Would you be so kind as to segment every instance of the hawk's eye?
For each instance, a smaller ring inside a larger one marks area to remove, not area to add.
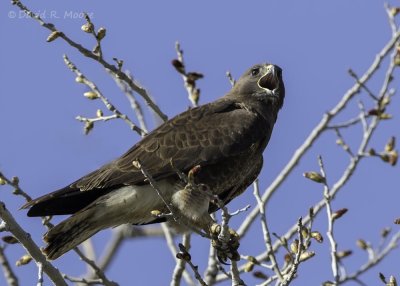
[[[259,73],[259,68],[253,68],[251,71],[251,75],[254,76],[258,75]]]

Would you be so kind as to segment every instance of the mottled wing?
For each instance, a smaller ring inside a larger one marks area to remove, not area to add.
[[[158,179],[176,175],[176,169],[186,173],[194,166],[199,164],[205,166],[222,162],[227,158],[247,150],[253,142],[264,136],[266,127],[260,119],[258,114],[247,109],[232,99],[223,98],[215,102],[191,109],[175,117],[162,125],[149,134],[119,158],[107,164],[64,188],[39,198],[26,204],[23,208],[31,208],[27,215],[34,216],[65,214],[71,214],[83,208],[99,197],[124,185],[138,185],[146,183],[143,173],[132,165],[133,161],[138,160],[154,179]]]
[[[251,144],[264,134],[263,130],[267,126],[260,126],[260,121],[257,114],[245,109],[231,100],[222,100],[186,111],[162,125],[126,152],[123,156],[75,182],[71,187],[78,188],[85,191],[100,188],[108,188],[116,186],[136,184],[143,184],[145,179],[141,172],[134,167],[132,162],[138,160],[155,180],[176,174],[176,169],[186,172],[194,166],[199,164],[203,166],[216,163],[228,157],[233,156],[249,148]]]

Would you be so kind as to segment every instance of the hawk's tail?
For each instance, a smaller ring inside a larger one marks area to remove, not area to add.
[[[92,210],[88,209],[77,213],[49,230],[44,236],[44,241],[48,244],[43,251],[49,260],[53,260],[56,259],[75,247],[99,231],[103,228],[99,224],[94,217]]]

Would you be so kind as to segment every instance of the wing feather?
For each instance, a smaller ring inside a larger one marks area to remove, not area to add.
[[[86,190],[131,184],[142,184],[145,179],[141,172],[132,165],[132,161],[139,160],[153,178],[157,179],[175,175],[175,167],[184,172],[198,164],[205,166],[246,150],[256,138],[250,137],[264,135],[261,129],[269,129],[258,125],[260,121],[256,118],[258,114],[242,108],[233,101],[224,100],[202,106],[185,112],[165,123],[148,135],[119,158],[99,169],[80,179],[70,186]],[[259,132],[254,132],[256,127]],[[241,139],[247,137],[246,141]]]
[[[212,103],[188,110],[163,124],[140,141],[119,158],[90,173],[64,188],[26,204],[23,208],[34,206],[39,211],[42,207],[36,204],[40,203],[44,206],[51,206],[51,201],[62,198],[66,205],[64,213],[68,213],[68,204],[74,204],[79,197],[79,191],[93,193],[88,198],[93,200],[107,192],[125,185],[138,185],[146,183],[143,174],[133,166],[132,162],[138,159],[154,179],[159,179],[171,176],[176,176],[176,169],[186,172],[199,163],[203,166],[219,163],[227,158],[244,152],[250,147],[252,143],[260,139],[270,128],[259,117],[257,113],[250,110],[237,103],[232,99],[223,98]],[[67,201],[70,194],[71,202]],[[33,207],[31,215],[35,212]],[[71,208],[75,211],[76,207]]]

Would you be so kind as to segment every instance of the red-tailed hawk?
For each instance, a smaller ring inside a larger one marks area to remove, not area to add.
[[[28,216],[72,215],[46,233],[44,239],[48,244],[44,250],[49,259],[56,259],[102,229],[127,223],[134,224],[146,224],[161,221],[151,212],[157,210],[168,214],[169,209],[134,162],[138,161],[156,182],[165,201],[190,223],[197,227],[205,229],[211,221],[209,213],[218,209],[214,202],[201,194],[190,190],[180,178],[178,172],[186,174],[196,166],[200,166],[194,178],[195,183],[204,186],[226,204],[241,193],[256,179],[263,165],[262,154],[269,141],[277,115],[283,104],[285,93],[281,67],[266,63],[256,65],[246,71],[227,94],[216,101],[185,111],[166,122],[145,137],[120,157],[78,180],[66,187],[27,203],[23,208],[29,208]]]

